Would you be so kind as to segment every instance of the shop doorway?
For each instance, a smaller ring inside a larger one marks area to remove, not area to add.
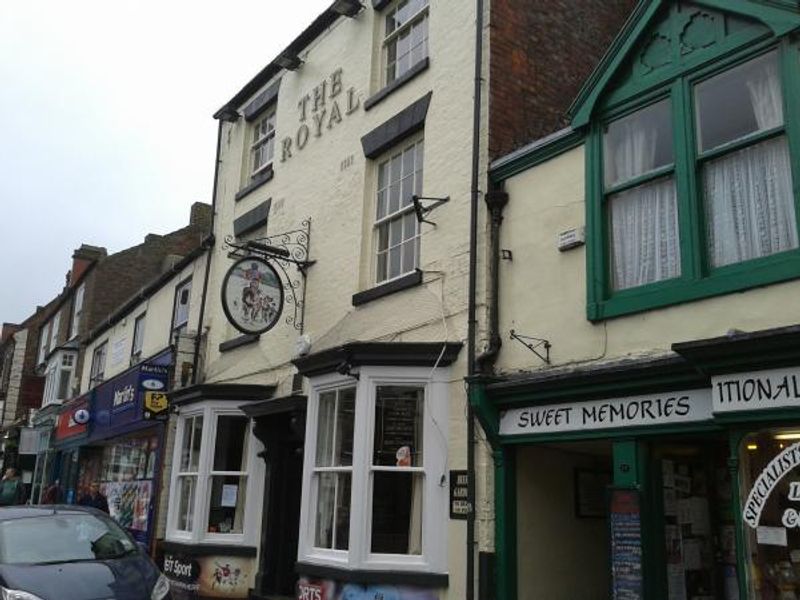
[[[612,479],[612,442],[608,440],[520,447],[518,451],[517,511],[518,571],[518,600],[608,600],[611,582],[609,563],[609,530],[606,507],[607,489]]]
[[[727,435],[690,439],[650,442],[645,456],[649,487],[643,520],[644,566],[646,597],[667,600],[739,600],[739,591],[737,575],[736,532],[731,473],[728,462],[729,450]]]
[[[253,598],[288,599],[295,598],[295,590],[298,576],[295,569],[298,544],[302,481],[305,414],[305,403],[300,410],[293,410],[268,414],[256,417],[254,433],[264,443],[265,449],[260,455],[266,463],[260,559]]]

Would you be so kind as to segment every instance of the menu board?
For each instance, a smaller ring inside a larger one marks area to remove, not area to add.
[[[404,466],[417,466],[417,456],[421,449],[417,447],[417,429],[419,425],[420,405],[420,397],[416,389],[393,391],[392,395],[384,393],[384,397],[378,398],[376,405],[377,415],[377,429],[375,439],[375,451],[374,464],[379,465]]]
[[[640,498],[638,490],[616,489],[611,491],[609,517],[611,535],[612,600],[641,600],[643,596],[642,573],[642,548]]]

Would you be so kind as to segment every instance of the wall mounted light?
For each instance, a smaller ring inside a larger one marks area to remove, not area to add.
[[[296,70],[303,64],[303,60],[294,52],[289,50],[285,50],[274,61],[277,65],[285,69],[292,71]]]
[[[358,0],[335,0],[330,9],[335,12],[341,15],[352,18],[356,16],[365,6]]]

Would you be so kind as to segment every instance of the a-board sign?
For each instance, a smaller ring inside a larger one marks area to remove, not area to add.
[[[641,519],[640,496],[638,490],[626,489],[611,489],[609,501],[609,520],[611,543],[612,600],[641,600],[643,596]]]
[[[450,518],[455,519],[466,520],[470,512],[470,506],[468,493],[469,489],[469,476],[467,470],[450,470]]]

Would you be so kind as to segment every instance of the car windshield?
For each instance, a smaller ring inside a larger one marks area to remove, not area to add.
[[[17,519],[0,522],[0,564],[41,564],[112,559],[136,552],[136,547],[123,530],[109,519],[96,516],[92,514],[67,514],[55,513],[51,515]]]

